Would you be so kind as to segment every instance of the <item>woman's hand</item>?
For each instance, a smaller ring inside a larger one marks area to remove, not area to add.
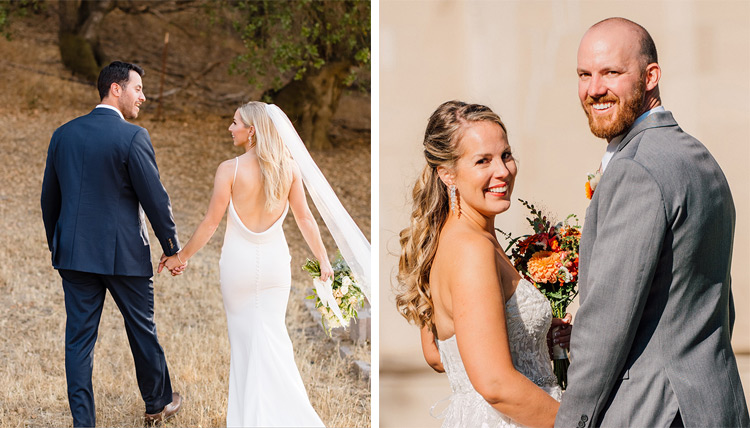
[[[182,274],[187,265],[187,262],[183,263],[179,258],[178,253],[166,258],[163,263],[165,267],[169,270],[173,277]]]
[[[439,352],[434,334],[432,330],[429,327],[423,326],[420,331],[422,349],[425,360],[436,372],[441,373],[445,372]]]
[[[570,339],[572,331],[572,314],[566,313],[565,317],[561,319],[559,318],[553,318],[547,336],[548,345],[551,353],[553,345],[559,345],[564,348],[569,349],[570,345]]]
[[[320,261],[320,280],[325,281],[329,278],[333,279],[334,273],[333,269],[330,263],[327,259],[327,258]]]

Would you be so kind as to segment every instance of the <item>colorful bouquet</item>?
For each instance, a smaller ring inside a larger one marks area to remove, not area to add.
[[[515,237],[497,230],[510,241],[505,253],[510,250],[509,256],[518,272],[537,287],[550,302],[553,316],[557,318],[563,318],[569,305],[577,295],[580,229],[577,217],[572,213],[564,221],[554,224],[533,205],[523,200],[518,200],[531,211],[531,217],[526,218],[533,230],[534,234]],[[569,364],[567,353],[558,344],[553,349],[554,370],[561,388],[565,389],[567,385],[567,371]],[[575,219],[576,225],[569,224],[570,219]]]
[[[314,299],[316,308],[322,315],[321,321],[326,332],[330,338],[332,329],[338,327],[348,327],[351,319],[357,319],[357,309],[361,309],[364,304],[364,296],[347,264],[339,254],[333,264],[334,276],[326,281],[320,280],[320,263],[316,260],[307,259],[302,269],[308,272],[313,279],[313,294],[306,299]]]

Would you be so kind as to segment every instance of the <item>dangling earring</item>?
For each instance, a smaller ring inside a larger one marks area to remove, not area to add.
[[[459,219],[461,214],[459,202],[456,192],[456,187],[453,183],[449,186],[450,208],[451,210]]]

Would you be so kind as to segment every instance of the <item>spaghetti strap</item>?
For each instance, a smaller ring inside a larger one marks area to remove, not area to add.
[[[230,189],[230,194],[233,189],[233,188],[235,181],[238,168],[238,164],[239,160],[237,156],[235,159],[236,161],[235,165],[235,169],[233,178],[232,185]]]

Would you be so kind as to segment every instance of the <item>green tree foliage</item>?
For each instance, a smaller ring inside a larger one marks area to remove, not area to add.
[[[343,88],[356,83],[362,88],[369,88],[370,44],[370,1],[330,1],[299,0],[295,1],[263,0],[240,0],[232,3],[235,27],[239,32],[247,50],[232,61],[231,70],[246,75],[251,84],[267,89],[263,98],[280,106],[295,124],[303,140],[311,148],[331,148],[328,136],[332,119],[336,111]]]
[[[40,13],[43,9],[43,0],[0,0],[0,35],[11,41],[12,36],[9,27],[13,15],[21,16],[25,16],[30,13]]]
[[[346,62],[352,67],[343,85],[350,85],[364,73],[356,74],[357,68],[369,71],[370,59],[370,1],[340,1],[301,0],[293,1],[263,0],[241,0],[234,5],[238,13],[234,23],[248,51],[237,57],[232,65],[232,70],[247,75],[251,83],[261,84],[258,78],[272,72],[274,89],[280,89],[291,74],[293,80],[300,80],[329,63]]]

